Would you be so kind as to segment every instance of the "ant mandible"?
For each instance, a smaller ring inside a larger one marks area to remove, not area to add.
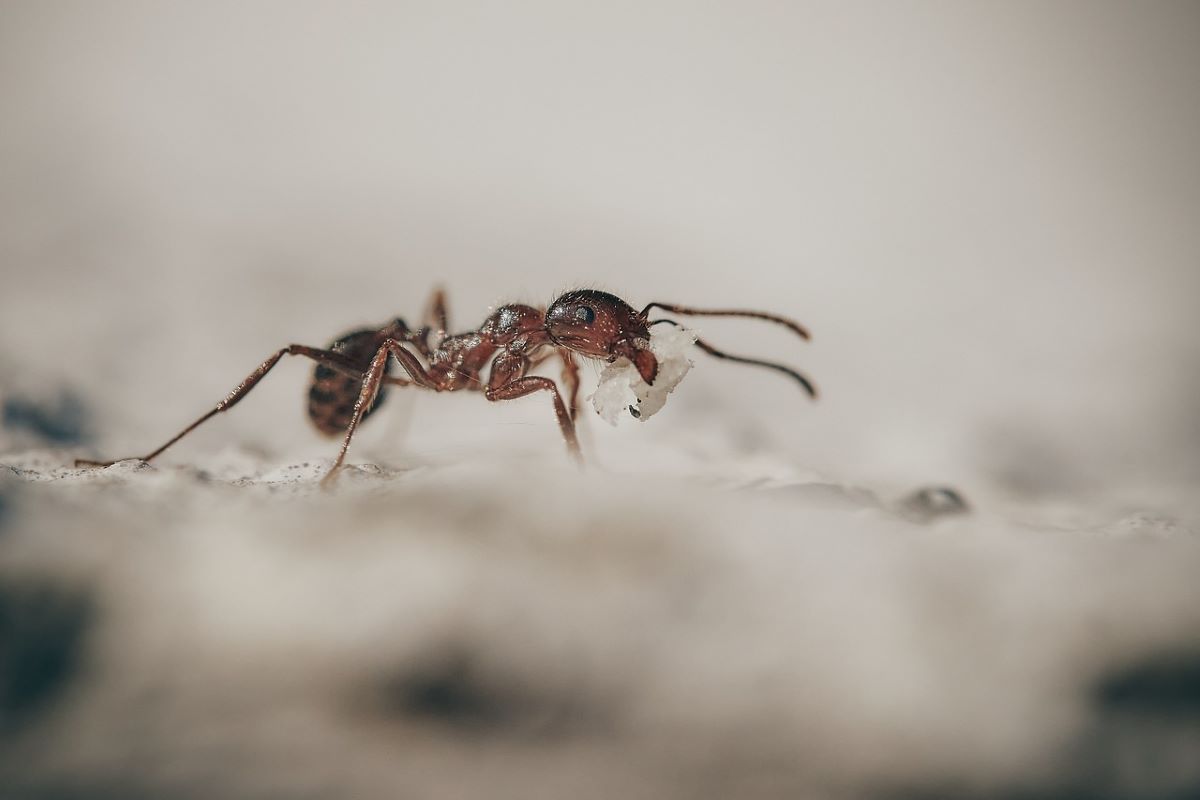
[[[324,349],[295,344],[280,349],[264,361],[212,409],[141,460],[149,462],[212,417],[233,407],[257,385],[285,355],[301,355],[317,362],[309,392],[308,415],[317,429],[329,437],[344,435],[340,453],[321,483],[326,486],[338,474],[358,425],[382,404],[389,386],[415,385],[438,392],[466,390],[481,391],[489,401],[511,400],[541,391],[549,392],[569,456],[582,463],[575,425],[580,377],[575,355],[612,362],[624,357],[631,361],[646,384],[652,384],[658,371],[657,359],[649,346],[651,325],[679,323],[667,318],[649,321],[649,312],[656,308],[679,315],[756,318],[780,324],[806,340],[810,335],[800,324],[777,315],[753,310],[700,309],[653,301],[640,312],[619,298],[603,291],[584,289],[561,294],[546,310],[514,303],[497,308],[477,330],[449,336],[444,292],[437,290],[430,301],[423,325],[414,331],[400,317],[377,329],[358,329],[341,336]],[[818,392],[803,374],[780,364],[724,353],[698,338],[695,346],[717,358],[773,369],[791,377],[814,399]],[[529,374],[530,370],[557,354],[562,362],[562,378],[568,398],[566,403],[553,379]],[[389,359],[398,361],[408,378],[388,375]],[[110,466],[118,461],[99,462],[80,459],[76,466]],[[486,382],[481,373],[491,363]]]

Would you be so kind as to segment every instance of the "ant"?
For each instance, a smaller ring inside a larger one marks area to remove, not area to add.
[[[422,325],[414,331],[399,317],[380,328],[357,329],[341,336],[323,349],[294,344],[281,348],[265,360],[211,410],[140,460],[149,462],[212,417],[235,406],[287,355],[305,356],[316,362],[309,391],[308,414],[316,429],[330,437],[344,435],[340,453],[321,483],[327,486],[341,469],[357,426],[383,403],[389,387],[414,385],[437,392],[480,390],[490,402],[511,400],[542,391],[549,392],[570,458],[583,463],[575,428],[580,373],[575,355],[612,362],[628,358],[646,384],[653,384],[659,368],[656,357],[649,347],[651,325],[679,323],[667,318],[649,321],[649,312],[656,308],[679,315],[757,318],[782,325],[807,341],[809,334],[799,323],[760,310],[700,309],[653,301],[639,312],[615,295],[592,289],[572,290],[555,299],[545,311],[529,305],[511,304],[498,307],[477,330],[449,336],[444,291],[434,291]],[[698,338],[695,346],[714,357],[776,370],[794,379],[813,399],[818,395],[815,387],[803,374],[780,364],[724,353]],[[529,374],[530,370],[556,355],[561,361],[567,402],[553,379]],[[388,375],[389,361],[394,358],[408,376],[404,378]],[[117,463],[80,460],[75,465],[105,467]],[[481,375],[490,364],[486,381]]]

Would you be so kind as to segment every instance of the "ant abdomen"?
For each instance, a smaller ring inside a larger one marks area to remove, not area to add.
[[[313,376],[308,395],[308,413],[315,427],[324,435],[334,437],[343,435],[350,425],[354,412],[354,407],[362,387],[362,380],[350,377],[322,364],[317,364],[313,372]],[[378,329],[361,329],[347,333],[333,341],[328,349],[351,359],[365,374],[383,340]],[[364,416],[368,416],[381,406],[387,397],[387,384],[380,386],[374,403]]]

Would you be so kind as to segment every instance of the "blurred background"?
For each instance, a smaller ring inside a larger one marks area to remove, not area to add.
[[[902,481],[915,474],[1027,494],[1192,485],[1200,473],[1200,331],[1193,314],[1200,287],[1200,46],[1200,10],[1195,3],[611,3],[5,2],[0,7],[0,360],[5,390],[26,396],[56,385],[84,397],[94,448],[142,453],[217,400],[274,348],[293,341],[317,345],[354,326],[419,315],[434,284],[448,289],[454,327],[473,328],[502,301],[547,302],[567,287],[600,286],[639,306],[651,300],[766,308],[802,319],[816,334],[810,346],[754,322],[703,321],[698,327],[723,348],[795,363],[818,381],[824,398],[813,407],[777,376],[713,362],[696,369],[670,408],[645,429],[588,435],[642,437],[650,426],[669,440],[720,428],[841,480]],[[479,399],[406,398],[364,443],[382,458],[470,456],[471,442],[496,437],[556,446],[554,425],[540,402],[485,408]],[[175,459],[238,442],[283,455],[328,452],[303,418],[308,363],[287,363],[228,419],[208,426]]]
[[[176,797],[462,797],[1185,798],[1200,786],[1200,538],[1200,91],[1200,4],[1193,2],[605,2],[0,2],[0,797],[20,800]],[[502,302],[547,303],[567,288],[600,287],[630,301],[759,308],[801,319],[815,334],[810,344],[754,320],[695,320],[716,346],[798,366],[822,388],[815,405],[778,375],[704,358],[653,421],[609,427],[584,408],[585,473],[571,470],[545,398],[490,405],[479,396],[397,391],[356,440],[339,493],[314,489],[337,445],[315,434],[304,415],[311,362],[286,361],[241,404],[155,462],[75,472],[72,458],[143,455],[218,401],[266,356],[290,342],[321,346],[348,329],[419,316],[435,285],[448,290],[453,328],[472,329]]]
[[[218,399],[271,350],[292,341],[322,344],[349,327],[419,314],[434,283],[447,287],[455,326],[474,327],[502,301],[546,302],[566,287],[601,286],[639,306],[651,300],[767,308],[804,320],[816,334],[810,346],[753,323],[700,324],[721,347],[795,363],[822,385],[823,401],[812,408],[773,375],[705,362],[680,393],[678,406],[707,411],[704,427],[734,423],[813,467],[853,480],[892,480],[913,470],[1029,492],[1192,483],[1200,471],[1200,329],[1193,316],[1200,285],[1200,47],[1200,11],[1193,2],[1009,4],[558,4],[243,2],[7,2],[0,6],[0,263],[4,272],[0,325],[6,385],[45,380],[85,395],[100,445],[141,452]],[[269,449],[322,450],[303,418],[308,364],[289,363],[216,430],[197,434],[196,448],[254,439]],[[469,426],[553,441],[552,422],[513,405],[470,417]],[[406,411],[430,429],[461,428],[469,405],[424,397]],[[419,438],[395,451],[425,452]]]

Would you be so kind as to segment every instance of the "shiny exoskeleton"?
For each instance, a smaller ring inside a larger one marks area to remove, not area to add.
[[[343,434],[350,425],[362,382],[361,378],[356,379],[318,362],[314,368],[313,377],[308,396],[308,414],[315,427],[323,434],[333,437]],[[328,346],[328,350],[346,357],[365,373],[375,353],[389,336],[388,330],[363,329],[350,332],[340,337]],[[374,402],[363,414],[364,420],[375,412],[386,399],[388,386],[381,386]]]
[[[671,319],[648,319],[653,308],[682,315],[756,318],[779,324],[808,340],[808,331],[792,320],[762,311],[726,309],[700,309],[656,302],[639,311],[612,294],[596,290],[575,290],[559,296],[546,310],[516,303],[499,307],[475,330],[447,337],[447,316],[443,292],[435,291],[422,326],[414,330],[399,318],[381,327],[350,331],[323,349],[294,344],[277,350],[211,410],[141,460],[149,461],[216,414],[237,404],[285,355],[301,355],[316,361],[307,409],[316,429],[327,435],[344,437],[339,455],[323,482],[332,481],[341,467],[358,424],[380,406],[389,387],[414,385],[437,392],[468,390],[482,392],[490,402],[509,400],[544,391],[549,394],[570,457],[582,460],[575,428],[579,382],[576,355],[611,362],[628,358],[647,385],[654,382],[659,366],[650,346],[650,327],[657,324],[679,324]],[[816,389],[803,374],[780,364],[727,354],[698,339],[695,345],[714,357],[775,369],[793,379],[815,399]],[[530,372],[552,357],[560,358],[567,401],[553,380]],[[399,364],[405,377],[389,375],[389,364]],[[115,462],[80,461],[80,465],[107,466]]]

